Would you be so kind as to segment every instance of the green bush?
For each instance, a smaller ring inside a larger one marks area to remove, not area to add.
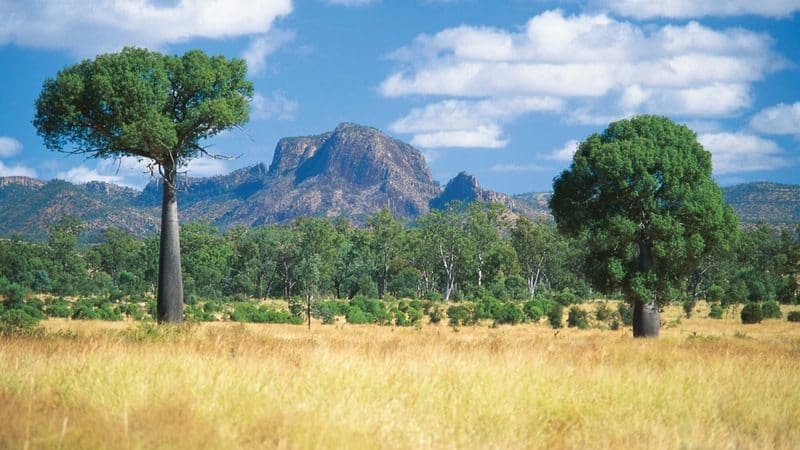
[[[741,320],[743,324],[753,324],[762,322],[763,316],[761,306],[757,303],[751,302],[744,306],[741,312]]]
[[[25,310],[17,308],[7,309],[0,314],[0,336],[25,335],[41,334],[42,331],[38,324],[41,319],[31,315]]]
[[[346,319],[347,323],[354,324],[366,324],[371,322],[371,318],[356,304],[351,304],[346,314]]]
[[[48,302],[45,311],[46,315],[50,317],[67,318],[71,316],[72,312],[71,306],[69,302],[60,297],[49,301]]]
[[[72,319],[85,320],[96,320],[100,319],[100,315],[94,306],[94,302],[88,299],[80,299],[72,305]]]
[[[540,306],[538,301],[529,301],[524,304],[523,309],[525,316],[529,321],[534,322],[538,322],[545,314],[544,310]]]
[[[503,304],[501,312],[500,317],[495,319],[500,323],[514,325],[523,321],[525,317],[522,310],[516,302],[510,301]]]
[[[780,305],[775,301],[768,301],[763,303],[761,307],[763,319],[778,319],[782,317],[782,314],[780,309]]]
[[[691,318],[694,309],[696,305],[696,300],[694,299],[687,299],[682,303],[682,307],[685,315],[687,319]]]
[[[472,322],[472,313],[466,306],[462,305],[452,305],[447,310],[447,314],[451,326],[467,325]]]
[[[440,323],[443,318],[443,313],[441,308],[437,305],[434,306],[428,309],[429,320],[431,324],[436,324]]]
[[[562,321],[563,317],[563,307],[561,303],[554,303],[551,307],[548,313],[548,320],[551,326],[555,329],[564,327]]]
[[[800,322],[800,311],[792,311],[787,314],[787,320],[790,322]]]
[[[559,292],[554,295],[554,300],[564,306],[568,306],[579,302],[579,298],[575,292],[570,288],[565,288]]]
[[[584,310],[577,306],[573,306],[569,308],[568,315],[568,327],[576,327],[580,329],[589,329],[588,313]]]
[[[256,306],[255,304],[246,302],[239,302],[234,304],[234,308],[230,315],[231,320],[241,322],[268,323],[286,323],[299,325],[304,323],[304,318],[300,316],[294,315],[289,312],[276,310],[266,305]]]
[[[610,319],[612,315],[612,311],[611,310],[606,302],[603,302],[598,304],[595,310],[595,319],[598,321],[606,321]]]
[[[708,315],[709,318],[718,319],[722,319],[724,313],[724,309],[722,307],[719,303],[712,303],[710,307],[710,311]]]
[[[617,311],[619,315],[621,321],[624,326],[631,326],[633,321],[633,308],[627,302],[623,301],[618,304]]]

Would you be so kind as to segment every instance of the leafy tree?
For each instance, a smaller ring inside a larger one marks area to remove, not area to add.
[[[422,234],[425,251],[436,256],[444,287],[444,300],[449,301],[454,290],[459,269],[463,270],[462,265],[466,265],[471,259],[468,254],[469,248],[464,217],[458,211],[458,205],[454,206],[450,204],[447,211],[433,210],[418,221]]]
[[[163,187],[157,311],[158,322],[180,322],[183,315],[183,288],[176,192],[178,171],[191,159],[208,152],[200,142],[231,127],[243,124],[248,120],[248,102],[253,93],[253,84],[245,79],[246,65],[242,59],[229,60],[222,56],[210,57],[198,50],[188,52],[181,56],[171,56],[136,48],[126,48],[120,52],[101,55],[61,70],[54,79],[47,79],[37,100],[34,124],[48,149],[88,155],[93,158],[109,158],[132,157],[150,161],[151,167],[160,173]]]
[[[385,208],[367,218],[367,227],[369,234],[371,251],[378,287],[378,297],[382,299],[386,289],[387,283],[394,268],[395,268],[397,255],[400,249],[400,240],[403,224],[398,218],[394,216]]]
[[[219,294],[222,281],[228,274],[230,262],[233,255],[233,250],[229,241],[219,234],[219,230],[206,222],[185,223],[181,228],[182,239],[181,244],[181,249],[184,256],[182,260],[182,267],[188,281],[187,286],[191,286],[192,290],[187,287],[187,293],[194,290],[209,296]]]
[[[473,201],[467,208],[468,221],[466,230],[469,241],[473,247],[474,263],[476,275],[477,286],[482,287],[485,276],[486,267],[492,251],[500,240],[499,224],[503,206],[497,203],[493,203],[485,204],[479,201]]]
[[[737,220],[731,207],[724,205],[721,191],[711,177],[711,155],[697,142],[695,133],[687,127],[658,116],[639,116],[613,123],[601,134],[593,134],[581,143],[570,167],[555,180],[550,206],[560,231],[571,236],[584,235],[587,245],[587,276],[595,287],[607,293],[620,289],[634,306],[633,336],[657,336],[659,327],[658,306],[670,298],[683,277],[706,255],[717,246],[725,246],[736,232]]]
[[[58,222],[51,227],[48,245],[49,261],[52,265],[52,273],[56,292],[60,294],[73,294],[86,292],[88,287],[88,274],[86,270],[86,263],[78,251],[78,237],[84,227],[80,220],[72,216],[63,216]]]

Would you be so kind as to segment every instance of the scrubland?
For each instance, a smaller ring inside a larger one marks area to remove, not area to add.
[[[444,324],[405,328],[345,324],[304,326],[214,323],[161,327],[145,323],[48,320],[41,335],[0,338],[0,448],[416,448],[800,448],[800,324],[771,319],[756,325],[742,325],[736,316],[720,320],[706,319],[702,309],[690,319],[680,318],[679,306],[662,314],[664,325],[660,339],[634,340],[630,331],[560,329],[557,334],[543,323],[495,327],[481,325],[454,329]]]

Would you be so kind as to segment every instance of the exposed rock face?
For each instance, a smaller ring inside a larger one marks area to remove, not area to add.
[[[513,197],[481,188],[475,176],[462,172],[452,179],[444,190],[434,181],[421,153],[409,145],[386,135],[374,128],[344,123],[331,132],[313,136],[285,138],[278,142],[271,165],[258,164],[212,178],[186,178],[180,181],[179,200],[180,217],[184,221],[205,220],[224,229],[236,224],[251,225],[286,222],[302,216],[342,216],[358,224],[370,215],[387,206],[393,214],[411,219],[427,212],[429,208],[443,209],[450,201],[470,202],[475,200],[499,202],[518,215],[551,220],[548,205],[549,193],[520,194]],[[16,234],[30,238],[46,237],[48,227],[65,214],[75,215],[87,224],[88,230],[95,235],[106,228],[114,227],[139,235],[156,233],[160,218],[161,186],[154,180],[141,192],[107,183],[94,182],[78,185],[59,180],[46,181],[17,176],[0,178],[0,238]],[[800,186],[765,183],[753,183],[724,189],[727,202],[733,205],[745,224],[762,220],[781,225],[797,223],[800,219]]]

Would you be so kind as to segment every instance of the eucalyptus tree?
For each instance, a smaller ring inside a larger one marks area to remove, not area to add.
[[[587,245],[586,275],[594,286],[605,293],[621,290],[634,307],[633,333],[635,337],[659,335],[659,305],[667,300],[694,266],[717,246],[725,245],[737,231],[737,219],[731,207],[724,204],[721,190],[712,179],[711,154],[698,143],[695,133],[687,127],[660,116],[638,116],[611,123],[603,133],[591,135],[581,143],[568,170],[563,171],[555,180],[550,206],[559,230],[569,235],[585,237]]]
[[[253,94],[253,84],[246,79],[246,63],[240,59],[228,59],[222,56],[210,57],[200,50],[190,51],[181,56],[172,56],[137,48],[125,48],[121,52],[102,55],[62,69],[54,79],[47,79],[37,100],[34,124],[48,149],[98,158],[130,157],[149,162],[149,167],[160,174],[163,190],[158,282],[157,315],[159,322],[180,322],[183,315],[183,291],[176,189],[178,172],[190,159],[203,155],[212,156],[202,144],[204,140],[232,127],[244,124],[249,118],[249,100]]]

